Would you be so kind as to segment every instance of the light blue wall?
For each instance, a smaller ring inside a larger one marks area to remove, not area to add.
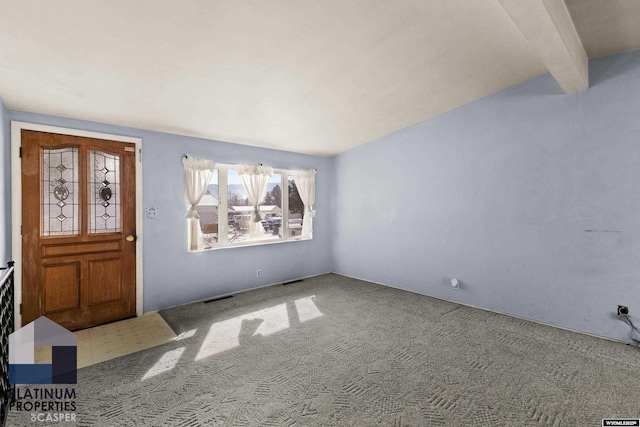
[[[149,311],[202,299],[330,271],[330,193],[332,174],[332,159],[148,131],[9,110],[9,119],[27,122],[138,137],[143,139],[142,165],[143,169],[143,207],[156,206],[162,211],[160,220],[144,220],[143,230],[144,280],[144,311]],[[317,168],[316,183],[316,205],[317,216],[314,220],[314,240],[308,241],[249,247],[241,247],[191,254],[187,253],[187,234],[186,205],[183,194],[183,172],[181,159],[185,152],[197,157],[209,158],[222,163],[261,163],[278,168],[293,169]],[[262,269],[262,277],[256,278],[257,268]]]
[[[143,139],[143,207],[153,205],[161,208],[161,220],[144,220],[144,257],[145,311],[329,271],[333,271],[426,294],[625,341],[629,329],[613,315],[617,304],[629,305],[632,315],[640,315],[640,51],[635,51],[590,61],[591,89],[565,96],[551,77],[545,75],[329,159],[141,130],[8,110],[0,104],[0,203],[3,207],[0,216],[0,263],[10,257],[9,119],[139,137]],[[185,153],[226,163],[259,162],[282,168],[318,168],[314,241],[187,254],[180,157]],[[462,290],[454,291],[448,283],[453,276],[462,280]],[[255,278],[255,268],[262,268],[262,278]]]
[[[8,114],[2,99],[0,97],[0,207],[0,266],[5,267],[7,261],[10,261],[11,246],[10,213],[11,209],[10,198],[10,138]]]
[[[425,294],[616,339],[627,340],[628,327],[614,316],[618,304],[629,305],[631,314],[640,317],[640,50],[590,61],[591,89],[565,96],[548,74],[400,131],[340,155],[334,158],[334,215],[332,239],[333,271]],[[452,277],[459,278],[463,286],[458,292],[449,285]]]

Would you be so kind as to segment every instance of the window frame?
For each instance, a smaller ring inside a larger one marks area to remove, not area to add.
[[[280,174],[281,200],[281,224],[280,233],[282,237],[277,237],[269,239],[253,240],[244,240],[232,242],[228,241],[229,237],[228,176],[228,170],[237,170],[242,166],[239,164],[230,164],[216,163],[214,170],[217,171],[218,183],[218,237],[215,243],[207,243],[204,248],[197,250],[189,250],[189,253],[195,253],[214,250],[242,247],[274,244],[281,243],[312,240],[313,232],[310,236],[304,237],[302,235],[290,236],[289,219],[289,178],[293,179],[293,175],[296,170],[275,168],[272,168],[274,174]]]

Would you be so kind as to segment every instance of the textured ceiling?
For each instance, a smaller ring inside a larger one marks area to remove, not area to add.
[[[327,0],[319,1],[301,0],[137,0],[0,0],[0,94],[7,108],[319,155],[336,154],[550,71],[566,93],[587,88],[586,59],[640,47],[640,0],[566,0],[506,0],[471,1],[467,0]]]

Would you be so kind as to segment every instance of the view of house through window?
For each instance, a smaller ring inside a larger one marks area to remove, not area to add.
[[[203,195],[196,207],[199,216],[200,228],[204,242],[204,249],[255,243],[301,239],[305,210],[305,206],[297,189],[295,181],[290,171],[274,170],[268,181],[266,188],[258,204],[257,209],[260,221],[255,221],[256,209],[253,205],[240,175],[239,168],[227,167],[216,167]]]
[[[282,237],[280,230],[282,214],[281,174],[275,173],[270,177],[265,194],[258,205],[258,210],[261,220],[257,225],[258,232],[251,235],[250,227],[255,215],[255,208],[251,204],[246,191],[241,181],[237,170],[229,169],[228,174],[227,198],[228,204],[227,209],[228,239],[229,243],[248,241],[255,241],[277,239]]]
[[[208,246],[215,244],[218,240],[219,211],[219,207],[218,170],[214,170],[213,175],[199,203],[196,208],[200,218],[200,225],[203,236]]]

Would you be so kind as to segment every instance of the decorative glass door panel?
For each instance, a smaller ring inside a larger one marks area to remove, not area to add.
[[[90,233],[102,233],[121,232],[120,217],[120,208],[121,204],[120,195],[120,156],[110,154],[95,150],[90,150],[90,158],[89,162],[90,168],[90,183],[89,187],[90,191],[89,197],[90,209]]]
[[[79,231],[79,217],[78,178],[78,149],[74,147],[58,149],[44,149],[42,155],[42,169],[43,173],[42,194],[42,236],[54,236],[77,235]]]

